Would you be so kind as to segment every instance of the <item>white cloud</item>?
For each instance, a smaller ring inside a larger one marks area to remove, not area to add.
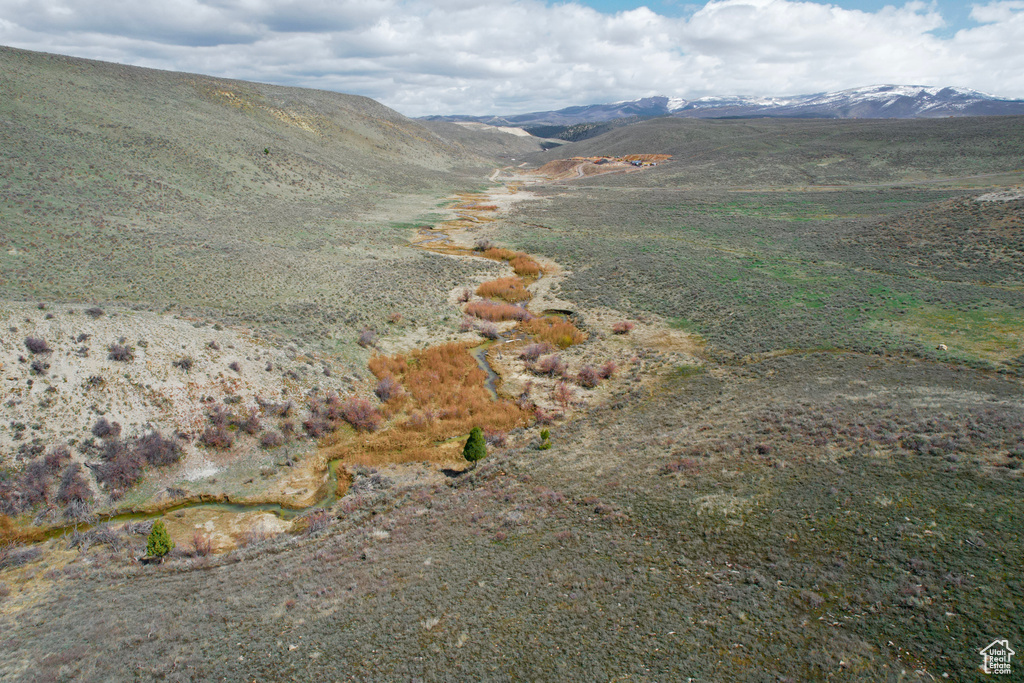
[[[663,17],[646,8],[606,15],[574,3],[548,5],[538,0],[436,0],[166,0],[158,5],[121,0],[0,0],[0,44],[168,69],[349,92],[371,96],[409,115],[436,113],[512,113],[661,94],[673,96],[798,94],[878,83],[913,83],[966,86],[1008,97],[1024,97],[1024,0],[1002,0],[974,5],[970,16],[978,24],[944,39],[933,32],[946,25],[934,3],[912,2],[871,12],[844,9],[819,2],[784,0],[715,0],[681,18]]]

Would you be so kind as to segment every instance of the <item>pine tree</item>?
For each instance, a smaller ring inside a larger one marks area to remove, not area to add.
[[[162,557],[169,553],[175,544],[168,533],[163,522],[159,520],[154,524],[148,537],[146,550],[147,556],[154,557]]]
[[[484,458],[487,454],[486,442],[480,427],[473,427],[468,438],[463,451],[463,455],[466,460],[472,463]]]

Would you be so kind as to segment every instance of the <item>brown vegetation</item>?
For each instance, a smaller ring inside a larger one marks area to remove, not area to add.
[[[530,299],[532,295],[527,291],[524,281],[517,277],[506,277],[482,283],[475,292],[479,296],[491,299],[499,299],[511,303],[516,303]]]
[[[532,335],[536,340],[549,343],[563,349],[573,345],[581,343],[587,339],[587,335],[576,327],[572,322],[556,317],[551,316],[542,318],[536,318],[523,322],[521,329],[525,332]]]
[[[333,447],[332,457],[343,457],[350,463],[371,465],[386,462],[406,462],[420,460],[436,460],[444,456],[442,441],[467,433],[473,426],[484,426],[493,430],[508,430],[524,425],[529,421],[530,413],[509,401],[493,401],[486,388],[486,374],[468,352],[469,344],[450,343],[413,352],[409,355],[375,356],[369,361],[369,368],[379,379],[391,378],[403,385],[407,397],[401,413],[395,413],[391,427],[374,435],[358,439],[340,437]]]
[[[513,304],[488,301],[475,301],[467,305],[464,312],[469,315],[493,322],[513,320],[523,321],[528,320],[533,316],[524,308]]]

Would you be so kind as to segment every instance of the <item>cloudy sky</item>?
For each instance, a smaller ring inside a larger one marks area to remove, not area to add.
[[[440,113],[509,114],[659,95],[692,98],[710,95],[793,95],[883,83],[965,86],[1003,97],[1024,98],[1024,0],[985,0],[975,3],[944,0],[887,3],[883,0],[715,0],[704,3],[681,0],[580,0],[573,2],[517,0],[160,0],[0,0],[0,44],[143,66],[367,95],[411,116]]]

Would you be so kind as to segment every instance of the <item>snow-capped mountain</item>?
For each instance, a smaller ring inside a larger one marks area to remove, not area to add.
[[[783,97],[705,97],[692,100],[674,97],[649,97],[638,100],[573,107],[559,110],[506,116],[437,116],[425,118],[461,121],[476,121],[493,125],[546,128],[584,124],[598,124],[626,118],[644,119],[665,116],[696,118],[744,118],[767,117],[816,118],[919,118],[955,116],[1024,115],[1024,100],[1002,99],[966,88],[907,85],[874,85],[835,92]]]

